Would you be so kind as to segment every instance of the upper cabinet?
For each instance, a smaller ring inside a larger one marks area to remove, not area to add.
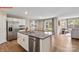
[[[13,26],[14,28],[25,28],[26,26],[26,20],[25,19],[13,18],[7,18],[7,20],[9,24],[9,26]],[[15,25],[13,25],[13,24],[14,24]]]
[[[13,18],[7,18],[7,21],[11,22],[15,22],[20,24],[18,25],[25,25],[26,24],[26,20],[25,19]]]
[[[18,19],[19,25],[26,25],[26,20],[24,19]]]

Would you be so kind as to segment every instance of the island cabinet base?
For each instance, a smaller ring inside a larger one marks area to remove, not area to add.
[[[50,40],[51,37],[50,37],[43,39],[37,38],[30,36],[29,37],[29,52],[50,52],[50,48],[51,44],[50,42],[51,38]]]
[[[25,49],[26,51],[31,52],[50,52],[51,40],[51,36],[47,37],[42,39],[43,38],[39,38],[34,36],[27,35],[22,33],[17,33],[17,43]]]
[[[40,52],[50,52],[50,47],[51,45],[50,40],[51,42],[51,37],[48,37],[48,38],[41,40],[40,38]]]
[[[29,40],[28,35],[26,35],[21,33],[17,33],[17,43],[21,46],[27,51],[29,51]]]

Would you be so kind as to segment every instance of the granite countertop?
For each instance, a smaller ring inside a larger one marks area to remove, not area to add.
[[[24,31],[20,31],[18,32],[26,35],[27,35],[38,38],[43,39],[50,37],[52,34],[51,33],[49,34],[48,32],[36,31],[28,32]]]

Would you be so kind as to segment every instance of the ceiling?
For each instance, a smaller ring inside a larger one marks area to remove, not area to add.
[[[21,16],[25,18],[28,18],[26,17],[33,19],[38,19],[52,17],[57,17],[55,16],[60,17],[68,17],[75,16],[79,16],[79,7],[13,7],[15,8],[11,8],[8,12],[7,10],[7,14],[11,14]],[[26,15],[25,13],[27,10],[28,14]]]

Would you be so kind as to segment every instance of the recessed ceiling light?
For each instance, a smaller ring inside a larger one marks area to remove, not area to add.
[[[26,16],[28,13],[26,10],[25,12]]]

